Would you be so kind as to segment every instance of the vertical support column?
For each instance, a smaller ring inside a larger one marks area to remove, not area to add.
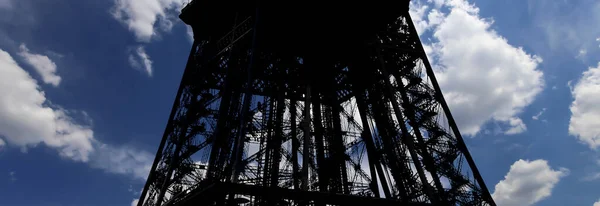
[[[265,145],[267,140],[266,137],[267,133],[265,132],[266,126],[268,123],[268,115],[269,110],[268,110],[270,102],[269,98],[265,97],[264,99],[263,97],[263,102],[261,107],[260,110],[262,114],[261,123],[261,128],[258,148],[259,146],[259,151],[265,150],[266,146]],[[260,176],[263,172],[263,170],[265,166],[260,162],[264,161],[263,158],[265,155],[264,153],[261,153],[257,154],[257,173],[256,171],[257,176]],[[259,185],[264,184],[261,180],[265,179],[256,178],[254,184]],[[254,199],[258,202],[259,198]]]
[[[311,117],[310,113],[311,107],[311,93],[310,84],[306,84],[306,91],[304,107],[304,119],[302,123],[303,131],[303,144],[302,177],[302,190],[306,191],[309,189],[308,172],[309,163],[310,155],[309,149],[311,140],[310,127]]]
[[[281,151],[283,136],[283,130],[282,125],[284,112],[286,108],[283,88],[279,88],[280,90],[277,97],[277,105],[275,123],[275,131],[274,138],[272,142],[273,144],[272,148],[273,152],[273,156],[271,164],[271,178],[270,182],[272,187],[277,187],[279,180],[279,169],[281,158]]]
[[[230,176],[225,173],[232,168],[226,168],[225,164],[228,158],[228,152],[230,145],[232,129],[232,122],[230,117],[239,100],[239,92],[236,87],[234,75],[232,68],[227,68],[227,75],[225,79],[224,87],[220,104],[218,120],[217,121],[216,130],[213,135],[213,140],[207,174],[207,179],[214,181],[220,181],[224,179],[227,180]],[[216,198],[215,197],[217,206],[225,205],[226,194],[217,194],[222,197]]]
[[[396,81],[399,85],[404,110],[407,114],[408,121],[414,132],[417,138],[417,146],[420,148],[425,165],[427,170],[429,171],[431,175],[437,190],[437,194],[444,203],[444,190],[442,185],[437,174],[436,168],[430,153],[425,144],[421,133],[419,125],[416,124],[413,107],[410,102],[403,85],[401,78],[397,78]],[[390,76],[379,48],[377,48],[377,58],[379,59],[381,67],[381,71],[384,76],[384,80],[389,94],[392,98],[390,99],[394,107],[397,107],[397,102],[394,94],[396,93],[391,84],[390,80]],[[396,114],[400,125],[406,127],[403,119],[401,114]]]
[[[263,186],[268,187],[271,174],[271,165],[273,149],[273,116],[275,116],[274,106],[275,102],[273,98],[268,99],[270,100],[267,109],[268,109],[267,132],[265,154],[264,161],[263,166],[264,164],[264,169],[263,173],[264,173],[262,181],[263,181]]]
[[[241,115],[240,120],[240,128],[236,139],[234,143],[233,160],[232,166],[233,172],[231,179],[232,182],[236,183],[238,179],[239,174],[243,168],[238,168],[238,165],[242,158],[244,147],[244,141],[246,133],[247,127],[247,117],[246,117],[250,107],[252,99],[252,95],[251,91],[253,86],[253,74],[255,55],[257,51],[256,50],[257,29],[258,25],[259,7],[257,6],[256,10],[255,19],[253,27],[253,32],[251,49],[250,58],[247,69],[247,75],[246,86],[244,89],[244,97]]]
[[[396,137],[403,135],[404,134],[398,134],[397,127],[391,118],[391,111],[389,111],[388,104],[385,100],[385,97],[381,83],[378,81],[375,86],[374,90],[369,92],[368,100],[372,107],[373,117],[375,121],[379,136],[383,144],[383,152],[385,152],[387,164],[390,168],[392,176],[395,181],[395,186],[402,198],[407,199],[408,195],[405,184],[410,176],[407,176],[406,171],[409,170],[407,159],[398,159],[404,157],[404,154],[400,147],[401,147],[402,143],[397,141]],[[382,171],[379,175],[382,177],[385,175]],[[403,143],[404,138],[400,137]]]
[[[337,101],[336,85],[330,85],[331,90],[327,93],[330,95],[328,99],[329,100],[331,116],[333,127],[332,142],[330,142],[330,147],[332,148],[330,151],[332,157],[331,158],[334,163],[335,170],[331,170],[331,172],[337,171],[337,174],[331,176],[331,178],[336,178],[336,181],[340,181],[341,185],[340,189],[345,195],[350,193],[348,184],[348,179],[347,175],[345,146],[342,132],[341,127],[341,120],[340,116],[341,110],[340,102]]]
[[[362,123],[363,131],[361,136],[366,145],[371,177],[371,189],[377,197],[380,197],[379,191],[379,187],[377,183],[377,176],[379,176],[382,188],[386,198],[392,198],[390,193],[390,189],[384,176],[383,170],[379,161],[379,154],[375,147],[371,130],[367,116],[368,107],[362,93],[355,89],[354,91],[357,105]]]
[[[346,158],[346,150],[341,129],[340,108],[339,103],[332,105],[332,111],[334,127],[334,144],[336,145],[335,158],[338,165],[336,169],[341,172],[341,181],[342,187],[344,194],[350,194],[348,179],[347,175]]]
[[[317,158],[318,171],[317,171],[319,178],[319,190],[322,192],[326,192],[328,187],[329,178],[327,174],[324,167],[327,165],[325,161],[323,136],[324,130],[322,125],[321,114],[321,107],[320,96],[318,91],[314,91],[314,95],[312,96],[313,112],[313,123],[315,130],[315,142]]]
[[[229,113],[231,100],[233,95],[231,72],[227,72],[227,76],[225,80],[224,87],[225,87],[221,92],[221,99],[219,107],[218,117],[216,129],[213,135],[213,141],[210,155],[208,168],[207,175],[207,179],[220,179],[218,170],[222,170],[222,157],[220,157],[221,151],[226,144],[228,136],[228,125],[227,117]],[[232,71],[229,68],[228,71]]]
[[[416,149],[414,145],[413,139],[404,123],[404,119],[402,115],[394,94],[391,89],[391,86],[389,82],[389,76],[384,76],[383,79],[385,85],[386,95],[385,95],[388,101],[391,102],[393,110],[398,121],[402,132],[401,136],[405,145],[408,147],[409,152],[414,164],[420,179],[423,184],[424,189],[431,202],[437,205],[439,204],[439,200],[431,188],[427,179],[420,161],[416,152]]]
[[[295,94],[296,96],[295,88],[294,86],[290,93],[291,98],[290,99],[290,117],[291,121],[290,128],[290,132],[292,144],[292,158],[293,170],[292,174],[294,189],[299,191],[300,187],[300,177],[301,179],[299,172],[298,157],[299,143],[297,135],[297,124],[296,120],[297,116],[296,101]]]
[[[232,154],[233,144],[237,137],[236,135],[240,132],[242,125],[237,123],[244,120],[239,120],[242,111],[240,107],[242,106],[241,80],[241,76],[238,76],[242,73],[241,70],[240,65],[238,65],[237,70],[234,75],[232,80],[232,97],[229,106],[229,110],[227,114],[226,133],[223,133],[224,137],[220,151],[218,164],[222,169],[218,175],[220,181],[228,182],[231,176],[233,175],[232,160],[235,156]],[[243,139],[242,142],[243,145]]]

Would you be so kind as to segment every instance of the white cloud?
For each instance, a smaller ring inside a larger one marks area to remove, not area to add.
[[[0,136],[4,137],[8,143],[22,147],[28,147],[35,146],[41,143],[59,150],[61,155],[79,161],[87,161],[91,152],[93,151],[92,143],[93,137],[93,131],[81,125],[74,123],[65,110],[60,108],[53,108],[49,106],[43,91],[41,91],[37,83],[26,71],[21,68],[7,52],[0,50],[0,96],[3,96],[0,100]]]
[[[600,200],[599,200],[592,205],[594,206],[600,206]]]
[[[438,10],[436,9],[432,9],[427,16],[428,20],[428,24],[426,24],[430,27],[433,27],[439,25],[444,19],[444,14]]]
[[[595,149],[600,145],[600,62],[596,68],[591,67],[583,73],[583,75],[571,90],[572,95],[574,99],[570,107],[571,114],[572,113],[569,126],[569,134],[574,135],[581,141],[589,146],[590,148]]]
[[[534,161],[522,160],[523,159],[517,161],[511,166],[509,171],[504,180],[502,180],[495,186],[495,190],[492,195],[494,199],[499,206],[528,206],[540,201],[550,196],[553,188],[559,181],[563,177],[568,175],[569,171],[565,168],[561,168],[558,170],[551,169],[546,160],[539,159]]]
[[[31,65],[42,78],[43,82],[54,86],[58,86],[61,80],[60,76],[56,75],[57,69],[56,65],[48,56],[37,54],[31,53],[25,44],[21,44],[19,48],[20,50],[18,54],[22,57],[27,64]]]
[[[61,156],[79,162],[86,162],[95,167],[100,168],[112,173],[129,175],[138,179],[144,179],[152,161],[151,154],[125,146],[115,147],[104,144],[94,138],[94,131],[89,127],[78,123],[72,118],[73,112],[56,106],[52,106],[35,80],[17,64],[10,54],[0,49],[0,98],[0,136],[4,139],[0,141],[0,145],[20,147],[24,152],[28,148],[43,145],[57,150]],[[85,119],[86,113],[82,112]]]
[[[0,149],[5,145],[6,145],[5,141],[4,140],[0,138]]]
[[[129,175],[140,180],[145,180],[153,162],[154,155],[153,155],[148,152],[125,146],[117,147],[105,144],[98,144],[96,149],[97,151],[90,162],[91,166],[96,168],[100,168],[112,173],[118,174]]]
[[[172,27],[174,17],[168,12],[181,9],[188,0],[147,0],[143,1],[135,0],[115,0],[115,4],[111,10],[111,13],[115,19],[126,25],[135,35],[138,41],[149,42],[152,38],[158,34],[155,24],[158,22],[160,28],[164,31],[170,31]]]
[[[467,135],[476,135],[483,125],[491,120],[506,124],[504,134],[515,134],[525,131],[526,127],[518,116],[525,107],[532,103],[538,93],[542,92],[543,84],[543,73],[537,69],[538,65],[542,60],[537,56],[528,54],[521,48],[510,45],[506,39],[489,27],[494,23],[490,20],[481,18],[477,7],[463,0],[451,0],[443,4],[450,12],[444,13],[434,9],[427,12],[420,11],[426,6],[413,8],[411,14],[416,14],[414,21],[420,29],[431,29],[433,33],[431,43],[426,46],[426,50],[435,70],[439,82],[449,105],[462,132]],[[421,5],[417,2],[411,1],[411,5]],[[428,15],[427,21],[423,18]]]
[[[131,202],[131,206],[137,206],[139,199],[135,199]]]
[[[126,25],[131,32],[133,32],[138,42],[149,42],[154,38],[158,37],[161,31],[166,32],[170,32],[174,24],[174,21],[178,21],[176,14],[191,0],[146,0],[142,1],[136,0],[114,0],[114,4],[110,11],[113,17],[118,21]],[[143,46],[138,46],[135,50],[130,49],[128,59],[130,64],[133,68],[145,71],[150,76],[152,76],[152,62],[150,58],[147,54]],[[188,28],[187,34],[190,38],[191,29]]]
[[[419,1],[410,1],[410,8],[409,12],[414,24],[418,34],[422,35],[424,33],[438,25],[443,21],[444,15],[443,13],[439,11],[440,7],[445,4],[444,0],[427,0],[428,3],[429,4],[425,4]],[[430,5],[427,5],[433,3],[434,8],[430,9]]]
[[[517,118],[510,118],[508,122],[509,122],[510,128],[504,132],[504,134],[509,135],[518,134],[523,132],[527,130],[526,126],[521,119]]]
[[[436,8],[437,8],[441,7],[444,3],[445,0],[428,0],[429,3],[433,2],[435,7]]]
[[[410,8],[409,13],[412,19],[416,29],[419,34],[421,34],[427,30],[428,28],[428,22],[424,19],[428,6],[420,3],[421,2],[415,1],[411,1],[410,4]]]
[[[145,71],[151,78],[153,72],[152,67],[152,61],[149,56],[146,52],[144,47],[142,46],[138,46],[135,50],[131,49],[130,50],[129,59],[128,59],[131,66],[136,69]]]
[[[538,120],[541,115],[546,111],[546,108],[543,108],[539,113],[533,116],[532,117],[533,120]]]

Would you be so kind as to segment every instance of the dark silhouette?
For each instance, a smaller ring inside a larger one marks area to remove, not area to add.
[[[293,1],[254,0],[246,1],[224,0],[216,1],[194,0],[183,9],[180,18],[194,29],[194,42],[164,135],[138,205],[158,206],[163,205],[495,205],[465,145],[442,94],[408,12],[409,1]]]

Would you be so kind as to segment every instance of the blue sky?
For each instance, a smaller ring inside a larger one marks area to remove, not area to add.
[[[152,0],[54,1],[0,0],[0,166],[0,205],[16,206],[25,205],[129,205],[138,197],[167,120],[191,44],[188,29],[175,17],[185,0]],[[451,0],[423,0],[411,2],[411,12],[446,96],[478,166],[499,205],[600,205],[597,189],[600,182],[600,153],[596,150],[600,143],[600,47],[600,2],[591,0],[555,1],[533,0],[479,1]]]

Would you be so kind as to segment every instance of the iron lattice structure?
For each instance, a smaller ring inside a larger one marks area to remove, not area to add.
[[[194,29],[194,41],[168,123],[138,205],[143,206],[178,205],[495,205],[466,147],[445,101],[408,12],[409,1],[359,3],[333,2],[329,5],[270,1],[209,1],[191,1],[182,11],[180,18]]]

